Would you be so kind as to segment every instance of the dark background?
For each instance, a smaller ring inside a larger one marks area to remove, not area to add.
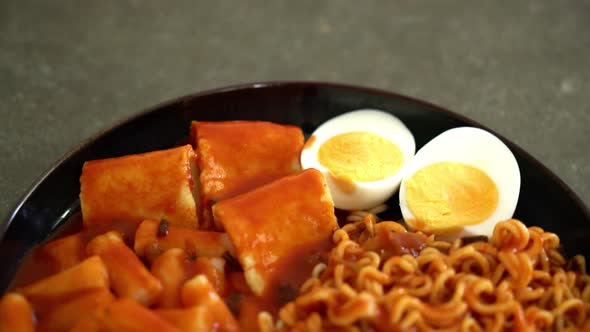
[[[20,197],[47,168],[66,152],[88,137],[137,112],[165,100],[201,90],[239,83],[272,80],[321,80],[377,87],[428,100],[474,119],[502,134],[525,149],[551,169],[579,194],[586,205],[590,205],[590,85],[590,1],[467,1],[410,0],[384,1],[129,1],[102,0],[98,1],[0,1],[0,181],[0,220],[4,219]]]

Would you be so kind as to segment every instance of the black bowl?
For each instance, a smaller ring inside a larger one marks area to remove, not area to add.
[[[418,148],[443,131],[454,127],[468,125],[488,129],[473,121],[432,104],[388,92],[359,87],[326,83],[298,82],[275,82],[243,85],[194,94],[165,103],[137,115],[97,135],[73,150],[53,166],[22,199],[9,218],[0,225],[0,259],[2,266],[0,273],[0,291],[7,288],[23,258],[29,250],[55,233],[56,229],[79,210],[79,178],[83,163],[88,160],[145,152],[172,147],[186,141],[191,120],[265,120],[279,123],[299,125],[308,134],[321,123],[341,113],[362,108],[374,108],[388,111],[401,119],[414,134]],[[524,221],[528,225],[535,225],[559,234],[567,255],[582,254],[590,257],[590,213],[578,197],[559,179],[545,167],[516,145],[501,137],[517,158],[522,176],[521,193],[515,217]]]

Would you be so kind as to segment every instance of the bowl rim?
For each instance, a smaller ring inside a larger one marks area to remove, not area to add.
[[[73,155],[91,144],[102,136],[126,124],[134,121],[150,113],[175,104],[209,95],[226,93],[241,90],[250,90],[287,87],[319,87],[351,90],[391,98],[402,99],[427,108],[431,111],[442,113],[463,122],[468,125],[484,129],[495,135],[512,149],[513,149],[536,168],[563,189],[573,203],[579,207],[586,219],[590,220],[590,210],[572,188],[567,184],[551,170],[517,144],[489,128],[472,119],[443,107],[421,99],[378,88],[351,84],[325,81],[305,80],[272,80],[256,82],[243,83],[203,90],[166,100],[116,121],[112,124],[78,143],[54,162],[34,180],[31,186],[19,198],[13,208],[9,210],[8,217],[0,222],[0,243],[3,239],[5,234],[15,218],[30,197],[52,172]]]

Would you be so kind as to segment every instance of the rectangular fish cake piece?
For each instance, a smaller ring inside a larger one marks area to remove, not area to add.
[[[102,223],[125,222],[138,224],[145,219],[167,219],[170,224],[194,228],[198,227],[197,206],[195,199],[197,192],[193,182],[194,162],[196,158],[193,149],[189,144],[176,148],[120,157],[89,161],[84,164],[80,180],[81,184],[81,192],[80,197],[84,223],[86,227]]]
[[[244,270],[247,283],[255,294],[262,296],[271,285],[283,260],[297,254],[302,247],[330,241],[334,230],[338,228],[332,200],[323,175],[315,169],[308,169],[297,174],[284,177],[271,183],[248,192],[220,202],[213,206],[213,214],[222,222],[235,249],[237,257]]]
[[[201,210],[204,228],[214,228],[221,230],[221,225],[213,220],[211,213],[211,206],[216,202],[250,190],[284,176],[300,171],[299,155],[303,146],[303,133],[299,127],[259,121],[245,121],[203,122],[193,121],[191,129],[191,141],[198,155],[198,164],[200,172]]]

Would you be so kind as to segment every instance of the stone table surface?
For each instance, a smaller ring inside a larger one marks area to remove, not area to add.
[[[508,1],[431,0],[353,1],[280,0],[276,1],[157,1],[153,0],[49,1],[8,1],[0,1],[0,216],[0,223],[5,219],[20,197],[48,167],[82,140],[141,110],[165,100],[201,90],[247,82],[274,80],[317,80],[356,84],[390,90],[430,101],[465,115],[497,131],[529,152],[562,178],[581,198],[586,205],[590,205],[590,70],[590,1],[540,0]]]

